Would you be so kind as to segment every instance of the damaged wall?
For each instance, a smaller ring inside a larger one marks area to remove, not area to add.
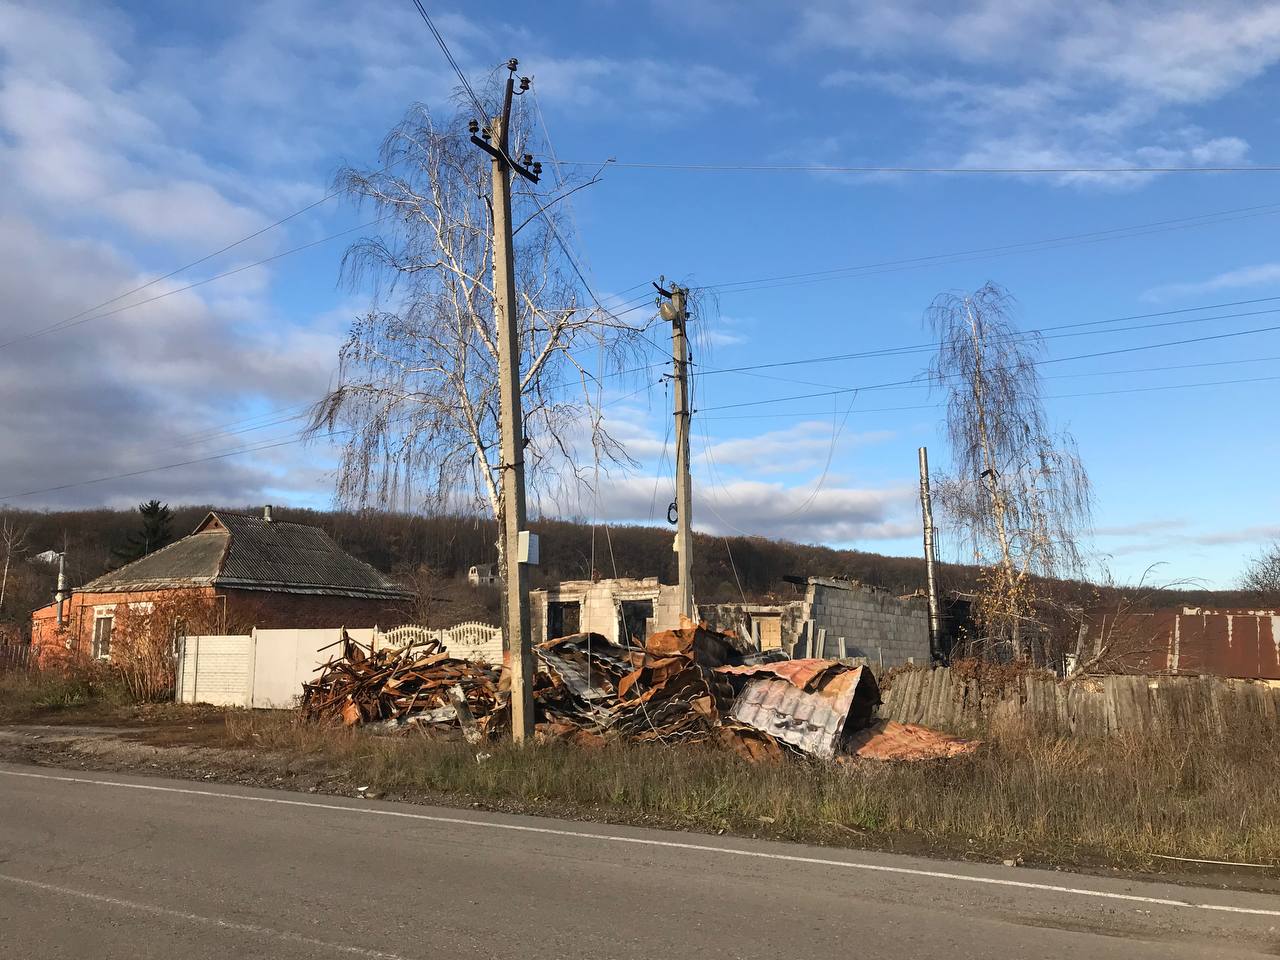
[[[531,632],[533,643],[581,632],[595,632],[616,644],[625,644],[629,636],[643,642],[651,633],[678,628],[680,617],[678,587],[658,583],[657,577],[605,579],[594,581],[564,581],[558,585],[530,592]]]
[[[723,632],[731,631],[755,648],[766,650],[779,648],[790,649],[800,635],[802,623],[807,617],[807,606],[802,600],[775,604],[732,603],[699,605],[699,616],[710,628]]]
[[[833,658],[862,657],[878,668],[908,663],[927,664],[931,662],[927,601],[921,597],[900,598],[884,590],[855,581],[821,578],[808,578],[805,602],[807,613],[792,655]]]

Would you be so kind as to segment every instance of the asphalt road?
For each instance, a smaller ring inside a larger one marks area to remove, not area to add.
[[[37,767],[0,766],[0,958],[276,958],[657,958],[661,957],[876,958],[1189,958],[1273,955],[1280,951],[1280,898],[1268,896],[717,837]]]

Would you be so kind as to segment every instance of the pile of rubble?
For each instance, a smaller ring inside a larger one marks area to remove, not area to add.
[[[353,725],[379,721],[460,724],[459,706],[465,704],[464,715],[487,717],[494,715],[499,704],[500,671],[488,665],[450,656],[434,642],[411,648],[371,651],[344,633],[341,654],[328,662],[315,682],[303,684],[302,711],[304,718]]]
[[[664,743],[716,742],[753,761],[795,754],[831,759],[853,756],[900,759],[955,755],[972,749],[973,744],[917,727],[907,733],[874,718],[880,692],[870,669],[826,659],[778,660],[738,647],[737,638],[686,621],[681,629],[653,634],[643,647],[617,645],[595,634],[576,634],[537,645],[534,696],[537,735],[543,740],[560,739],[582,745],[601,745],[610,739]],[[412,724],[434,731],[459,731],[470,740],[498,736],[510,723],[509,680],[506,673],[484,664],[457,659],[431,646],[369,652],[350,639],[344,639],[342,655],[325,664],[317,681],[304,687],[303,712],[307,718],[349,724],[380,722],[391,727]]]

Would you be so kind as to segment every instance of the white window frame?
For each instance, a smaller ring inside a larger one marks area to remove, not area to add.
[[[100,605],[94,607],[93,629],[91,635],[91,655],[95,660],[109,661],[112,636],[116,611],[116,605]],[[111,624],[106,628],[106,653],[101,652],[99,630],[99,622],[105,620]]]

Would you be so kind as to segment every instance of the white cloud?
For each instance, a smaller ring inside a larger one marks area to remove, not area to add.
[[[1152,288],[1143,294],[1143,299],[1154,301],[1165,301],[1219,291],[1272,286],[1280,284],[1280,263],[1272,262],[1225,271],[1205,280],[1173,283]]]
[[[188,291],[142,307],[4,348],[6,376],[0,380],[0,449],[5,466],[0,497],[151,468],[290,436],[302,425],[279,415],[224,429],[220,425],[284,406],[296,414],[325,388],[340,339],[336,331],[303,329],[281,322],[258,300],[243,301],[233,315]],[[132,288],[141,279],[122,256],[102,244],[60,239],[28,221],[0,216],[0,297],[26,330],[66,319],[106,292]],[[181,502],[247,502],[263,490],[308,477],[314,485],[323,456],[294,446],[101,484],[87,485],[14,501],[19,506],[60,506],[98,503],[131,504],[144,493]],[[76,269],[60,271],[57,284],[31,283],[52,265],[69,263]],[[174,286],[168,283],[151,288],[158,293]]]
[[[745,467],[755,474],[792,474],[822,468],[840,452],[852,446],[882,442],[895,436],[891,431],[878,431],[856,434],[833,428],[832,422],[815,421],[800,422],[789,428],[767,432],[753,436],[706,443],[705,455],[718,471],[726,468]]]
[[[915,488],[862,488],[839,486],[791,485],[781,482],[731,481],[723,485],[703,483],[694,478],[694,527],[698,530],[719,535],[755,535],[809,542],[838,543],[895,539],[918,534],[918,523],[912,519]],[[602,485],[600,501],[602,521],[645,523],[664,516],[670,493],[670,478],[637,476],[611,479]]]
[[[704,111],[717,106],[749,106],[758,102],[750,80],[712,65],[699,63],[677,65],[651,58],[619,59],[606,57],[566,58],[543,57],[537,60],[533,75],[540,97],[568,105],[580,106],[627,102],[634,109],[659,109],[674,115]]]
[[[839,87],[873,87],[913,103],[937,125],[930,148],[936,160],[960,166],[1131,166],[1232,165],[1245,162],[1249,146],[1242,138],[1209,133],[1181,121],[1185,109],[1211,102],[1264,73],[1280,59],[1280,6],[1231,1],[1207,6],[1176,0],[1100,0],[1067,6],[1040,0],[975,0],[943,6],[916,0],[891,5],[849,0],[817,0],[805,7],[796,41],[804,48],[825,47],[846,50],[856,61],[829,72],[824,82]],[[1123,187],[1144,183],[1148,176],[1072,175],[1056,182]]]

